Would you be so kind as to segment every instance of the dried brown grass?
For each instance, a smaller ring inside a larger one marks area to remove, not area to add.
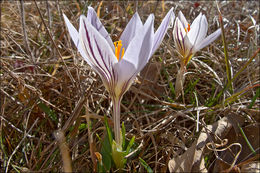
[[[103,127],[104,123],[100,116],[106,115],[111,118],[111,102],[99,76],[88,66],[77,52],[66,30],[62,16],[64,12],[77,28],[80,13],[86,13],[88,4],[97,9],[99,2],[91,1],[87,2],[79,1],[37,1],[37,5],[43,17],[43,21],[33,1],[24,1],[24,19],[21,9],[20,1],[3,1],[1,5],[1,125],[1,149],[0,153],[1,167],[1,172],[6,170],[55,171],[62,171],[62,160],[53,133],[59,129],[63,129],[67,137],[67,143],[70,149],[74,171],[93,171],[93,165],[90,152],[88,127],[79,129],[80,125],[86,124],[86,120],[80,116],[91,115],[91,131],[95,145],[93,149],[98,151],[100,145],[96,133],[102,137],[104,133]],[[138,160],[138,156],[145,160],[154,171],[161,172],[166,172],[168,168],[167,164],[170,159],[183,153],[187,150],[198,136],[196,129],[196,116],[199,112],[200,122],[200,128],[212,123],[227,115],[243,115],[246,119],[245,126],[251,124],[259,124],[259,97],[251,109],[247,108],[259,87],[259,57],[255,58],[233,83],[234,94],[248,87],[244,94],[227,105],[223,105],[225,99],[231,96],[231,92],[225,92],[221,99],[211,107],[207,107],[209,100],[217,95],[227,82],[222,41],[218,39],[208,47],[197,53],[189,65],[184,87],[186,92],[184,100],[175,100],[170,85],[175,83],[178,65],[178,56],[174,49],[171,30],[169,29],[164,41],[138,79],[124,96],[121,106],[122,112],[121,119],[125,124],[128,139],[135,135],[137,145],[141,145],[141,150],[128,161],[127,172],[144,171]],[[176,16],[180,9],[190,22],[201,12],[207,16],[210,34],[219,27],[216,6],[214,2],[170,2],[144,1],[112,2],[104,1],[100,9],[100,19],[110,32],[113,39],[117,40],[133,13],[137,10],[143,22],[151,12],[155,14],[155,27],[157,27],[168,10],[173,6]],[[233,1],[228,1],[219,4],[224,20],[228,25],[225,32],[228,46],[228,51],[233,74],[237,73],[258,48],[259,30],[259,2]],[[52,112],[46,113],[41,109],[40,104],[46,105]],[[213,166],[215,157],[208,159],[207,166]],[[191,85],[197,80],[196,86]]]

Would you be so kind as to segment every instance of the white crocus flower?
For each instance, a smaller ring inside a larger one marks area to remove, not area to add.
[[[123,95],[128,90],[136,76],[143,68],[146,65],[150,58],[159,46],[163,39],[167,30],[169,22],[171,21],[174,16],[172,8],[168,13],[163,20],[157,31],[154,34],[154,15],[150,14],[144,25],[141,20],[137,12],[135,13],[127,25],[119,40],[113,43],[107,31],[98,18],[96,13],[92,7],[88,7],[88,12],[87,17],[81,14],[80,19],[79,32],[76,30],[65,15],[63,15],[69,32],[75,45],[76,45],[81,55],[86,61],[100,76],[104,84],[112,99],[113,103],[114,113],[113,117],[115,137],[117,143],[120,143],[120,103]]]
[[[191,25],[189,25],[181,10],[176,18],[173,32],[173,36],[175,44],[177,50],[181,56],[181,60],[184,66],[186,66],[194,54],[201,49],[213,42],[221,33],[221,29],[219,29],[213,33],[206,37],[208,28],[208,25],[206,17],[200,13],[195,19]]]

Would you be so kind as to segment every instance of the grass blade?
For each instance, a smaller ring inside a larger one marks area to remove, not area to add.
[[[148,173],[153,173],[153,171],[149,165],[141,158],[139,156],[139,160],[140,162],[144,167]]]
[[[227,46],[225,35],[224,27],[223,22],[222,15],[219,8],[218,4],[217,4],[219,15],[219,21],[221,29],[222,34],[222,38],[224,49],[225,60],[226,68],[227,77],[228,81],[228,85],[230,86],[231,92],[232,94],[233,92],[232,82],[231,79],[232,81],[231,73],[231,69],[228,55]]]
[[[238,125],[238,126],[246,142],[250,149],[253,153],[255,156],[256,154],[256,152],[247,138],[243,130],[239,124]]]
[[[249,106],[248,107],[250,110],[254,104],[256,100],[260,95],[260,88],[258,88],[256,92],[256,93],[252,99],[252,100]]]

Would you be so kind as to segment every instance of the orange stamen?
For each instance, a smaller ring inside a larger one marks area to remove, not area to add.
[[[114,41],[115,49],[115,54],[118,60],[120,59],[120,52],[122,45],[122,41],[120,40],[115,42]],[[124,55],[124,48],[122,48],[121,59]]]
[[[187,28],[185,28],[185,31],[186,33],[190,31],[190,25],[189,23]]]

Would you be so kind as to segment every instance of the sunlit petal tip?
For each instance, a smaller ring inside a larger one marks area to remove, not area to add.
[[[154,40],[154,46],[153,44],[152,54],[154,53],[161,43],[166,33],[170,23],[173,22],[173,21],[175,17],[173,12],[173,8],[171,8],[164,18],[162,22],[155,33]]]
[[[66,25],[70,35],[73,41],[75,46],[78,48],[78,32],[74,26],[72,25],[70,21],[64,13],[63,14],[63,15],[65,22]]]
[[[180,18],[185,18],[185,17],[182,12],[183,11],[179,11],[178,16]]]
[[[112,49],[114,49],[114,45],[111,38],[110,37],[107,31],[99,19],[96,12],[95,11],[92,7],[88,7],[88,13],[86,18],[83,19],[86,20],[101,34],[106,40],[109,44]]]
[[[188,23],[185,17],[181,11],[179,11],[178,16],[178,17],[180,20],[184,28],[188,27]]]
[[[154,14],[150,14],[145,22],[144,27],[144,28],[151,27],[151,22],[153,24],[154,18]],[[152,26],[153,26],[154,25],[152,25]]]
[[[122,40],[122,45],[125,49],[126,50],[129,44],[134,37],[138,31],[140,31],[143,26],[143,24],[138,13],[136,12],[132,17],[125,28],[122,34],[121,35],[120,40]]]
[[[67,17],[63,12],[63,15],[64,19],[69,19]]]

